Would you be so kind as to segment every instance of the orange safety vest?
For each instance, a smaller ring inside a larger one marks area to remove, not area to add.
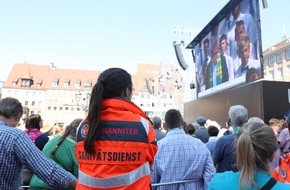
[[[150,168],[153,163],[157,148],[154,130],[150,121],[144,112],[133,103],[120,99],[114,98],[112,99],[107,99],[103,101],[101,115],[102,127],[98,136],[94,144],[96,152],[94,155],[90,155],[85,152],[84,145],[84,141],[89,127],[86,120],[83,121],[78,130],[77,135],[77,140],[78,142],[75,149],[76,157],[79,163],[79,176],[76,190],[99,190],[103,189],[118,190],[140,189],[149,190],[150,188]]]
[[[276,168],[272,170],[272,177],[277,180],[277,181],[290,183],[290,152],[283,152],[280,157],[279,166]]]

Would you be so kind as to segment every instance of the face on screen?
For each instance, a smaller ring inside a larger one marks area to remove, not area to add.
[[[243,66],[246,66],[248,62],[250,55],[250,43],[248,42],[246,42],[243,47],[243,51],[242,62]]]

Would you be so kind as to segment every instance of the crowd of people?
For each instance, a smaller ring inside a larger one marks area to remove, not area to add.
[[[247,108],[241,105],[232,105],[229,109],[225,127],[200,115],[193,123],[186,124],[180,111],[175,109],[169,109],[163,118],[156,116],[151,119],[137,106],[131,101],[133,89],[131,75],[125,70],[118,68],[109,68],[100,74],[97,81],[92,90],[88,113],[86,118],[77,118],[63,129],[63,133],[50,139],[41,130],[43,123],[42,116],[34,114],[26,119],[25,131],[16,128],[23,114],[23,109],[19,100],[9,97],[0,100],[0,189],[19,189],[24,185],[28,185],[30,189],[71,189],[86,190],[90,189],[99,190],[103,189],[118,190],[140,189],[173,190],[190,189],[197,190],[208,189],[212,190],[219,189],[290,189],[290,177],[286,174],[290,173],[288,153],[290,145],[290,115],[288,111],[283,119],[271,119],[268,126],[262,119],[255,117],[249,118]]]

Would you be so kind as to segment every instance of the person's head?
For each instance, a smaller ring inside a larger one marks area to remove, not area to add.
[[[95,154],[94,143],[95,139],[99,132],[100,128],[100,113],[102,109],[102,101],[111,98],[115,98],[117,97],[125,100],[130,101],[132,97],[133,89],[131,75],[126,71],[120,68],[109,68],[100,74],[96,83],[93,87],[89,104],[89,109],[87,119],[88,119],[89,129],[87,136],[85,140],[85,151],[90,154]]]
[[[249,122],[245,124],[240,130],[237,136],[237,164],[238,168],[241,173],[239,183],[239,189],[248,189],[252,186],[257,187],[257,185],[254,181],[254,176],[257,171],[264,171],[270,174],[271,170],[271,163],[275,156],[275,152],[278,144],[277,143],[276,137],[271,127],[268,126],[268,125],[255,122]]]
[[[257,117],[250,117],[248,120],[248,122],[255,122],[265,124],[265,123],[261,118]]]
[[[7,123],[10,127],[16,127],[20,120],[23,113],[23,108],[21,103],[16,99],[11,97],[7,97],[0,100],[0,119]]]
[[[55,148],[52,150],[51,155],[53,158],[55,154],[59,147],[66,138],[69,137],[73,140],[75,141],[76,136],[76,132],[77,128],[81,122],[83,120],[79,118],[74,120],[73,120],[69,125],[65,127],[64,132],[58,142]]]
[[[217,127],[213,126],[210,126],[207,128],[209,136],[217,136],[219,132],[219,129]]]
[[[171,109],[167,111],[165,115],[165,124],[167,129],[169,130],[175,128],[181,128],[183,125],[183,119],[181,114],[180,111],[179,111],[175,109]]]
[[[248,36],[244,36],[241,42],[241,51],[242,49],[241,57],[242,65],[245,66],[247,65],[250,57],[250,41]]]
[[[242,40],[246,34],[245,33],[245,28],[244,21],[242,20],[240,20],[236,22],[235,33],[235,41],[236,41],[238,46],[241,45],[242,41]]]
[[[31,115],[26,119],[25,128],[29,130],[32,129],[36,129],[41,130],[39,129],[43,127],[43,121],[40,115],[38,114],[33,114]]]
[[[186,133],[192,135],[195,133],[195,126],[194,128],[193,124],[188,124],[187,127]]]
[[[158,131],[161,127],[161,124],[162,122],[160,117],[156,116],[152,118],[153,127],[154,129],[158,129]]]
[[[277,133],[280,126],[280,120],[275,118],[271,118],[269,121],[269,126],[271,126],[271,127],[275,133],[276,134]]]
[[[239,16],[240,14],[240,4],[239,4],[233,9],[232,14],[234,18],[235,21]]]
[[[244,106],[240,105],[233,105],[235,106],[231,106],[228,113],[229,114],[230,122],[232,126],[232,127],[237,128],[235,127],[240,127],[245,123],[248,121],[248,111]]]
[[[202,116],[200,116],[197,118],[197,122],[200,126],[204,126],[206,122],[206,118]]]
[[[227,36],[223,34],[220,38],[220,42],[219,40],[220,44],[220,50],[222,54],[226,53],[227,45]]]
[[[252,82],[259,79],[260,77],[259,78],[259,73],[257,69],[253,68],[251,68],[247,70],[246,77],[246,81],[247,83]]]

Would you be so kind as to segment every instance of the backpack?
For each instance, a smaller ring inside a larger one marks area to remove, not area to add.
[[[272,177],[278,181],[282,182],[286,182],[290,183],[290,152],[283,152],[280,157],[279,166],[276,168],[272,170]]]

